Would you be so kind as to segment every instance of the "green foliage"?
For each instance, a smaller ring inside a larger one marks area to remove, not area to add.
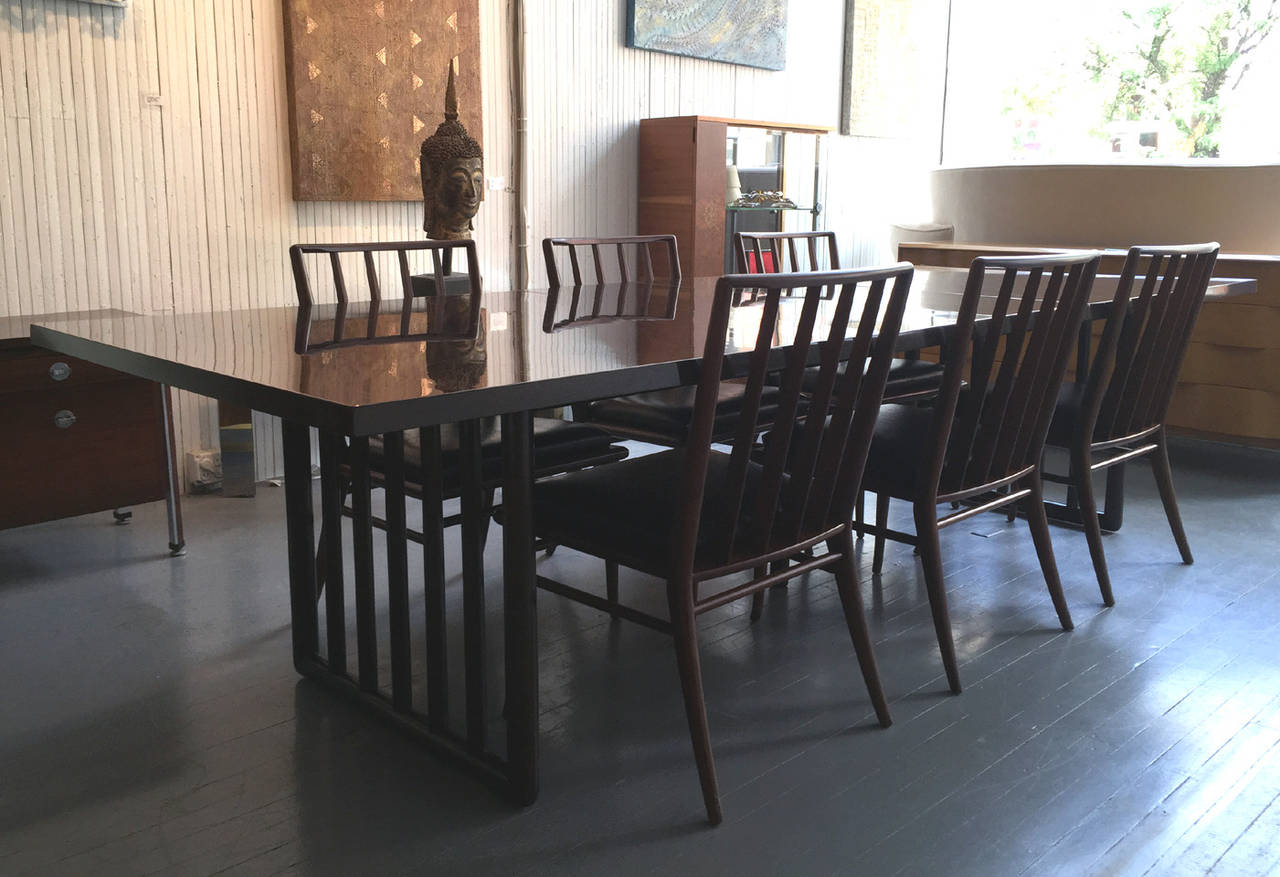
[[[1102,109],[1103,123],[1138,120],[1171,124],[1183,138],[1176,152],[1193,157],[1218,157],[1218,135],[1222,122],[1221,96],[1235,88],[1250,66],[1247,56],[1266,40],[1280,20],[1280,0],[1267,0],[1256,5],[1252,0],[1202,0],[1185,4],[1160,4],[1138,12],[1126,8],[1121,15],[1127,27],[1105,42],[1091,42],[1083,66],[1095,82],[1104,86],[1108,96]]]

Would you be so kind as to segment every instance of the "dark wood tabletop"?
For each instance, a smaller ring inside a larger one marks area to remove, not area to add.
[[[570,321],[575,304],[571,290],[492,291],[483,293],[481,328],[477,341],[433,338],[421,332],[400,338],[400,302],[382,302],[380,318],[369,321],[368,304],[353,304],[343,316],[346,339],[364,334],[372,323],[377,337],[370,343],[324,344],[334,333],[337,306],[320,304],[307,313],[291,307],[182,314],[136,315],[115,311],[31,319],[31,339],[38,345],[155,381],[351,435],[363,435],[557,406],[696,383],[715,278],[686,278],[676,292],[656,286],[648,297],[646,314],[618,317],[618,288],[581,290],[575,306],[581,311],[590,301],[591,319]],[[903,352],[937,345],[951,326],[967,272],[954,269],[918,269],[898,345]],[[730,331],[730,366],[746,359],[733,339],[754,339],[760,308],[747,305],[735,309]],[[1115,278],[1103,277],[1094,285],[1094,317],[1101,315],[1113,295]],[[1210,296],[1247,293],[1256,288],[1252,281],[1215,281]],[[419,299],[413,306],[423,313],[427,306]]]

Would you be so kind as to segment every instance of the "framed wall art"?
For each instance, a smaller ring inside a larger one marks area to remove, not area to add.
[[[479,140],[482,130],[480,43],[477,0],[284,0],[286,65],[294,200],[416,201],[422,198],[418,159],[421,142],[443,121],[444,98],[450,65],[454,66],[461,123]]]
[[[774,70],[784,70],[786,55],[787,0],[628,0],[626,45],[630,47]]]

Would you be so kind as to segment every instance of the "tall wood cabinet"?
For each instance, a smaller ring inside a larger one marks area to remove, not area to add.
[[[726,266],[726,175],[727,136],[730,128],[766,129],[771,131],[818,135],[829,134],[830,128],[704,116],[684,116],[645,119],[640,122],[638,158],[638,234],[675,234],[682,271],[687,276],[718,276]]]

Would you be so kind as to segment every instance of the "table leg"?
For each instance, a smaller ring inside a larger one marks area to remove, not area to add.
[[[1120,463],[1108,468],[1105,491],[1104,506],[1099,515],[1100,527],[1106,531],[1118,531],[1122,525],[1124,504],[1124,481],[1125,463]]]
[[[531,508],[532,502],[532,417],[528,412],[504,415],[501,423],[504,455],[503,508],[503,545],[506,701],[508,766],[513,796],[518,803],[531,805],[538,795],[538,672],[536,578]]]
[[[1118,531],[1122,525],[1124,505],[1124,475],[1125,463],[1119,463],[1106,468],[1106,482],[1104,500],[1098,515],[1100,527],[1108,532]],[[1044,501],[1047,516],[1050,520],[1079,525],[1081,521],[1080,507],[1074,498],[1074,493],[1069,487],[1066,503]]]
[[[285,419],[282,424],[282,437],[285,483],[286,519],[293,655],[295,668],[302,674],[310,673],[315,663],[318,646],[318,617],[316,607],[316,571],[314,551],[314,514],[312,497],[310,427]]]

